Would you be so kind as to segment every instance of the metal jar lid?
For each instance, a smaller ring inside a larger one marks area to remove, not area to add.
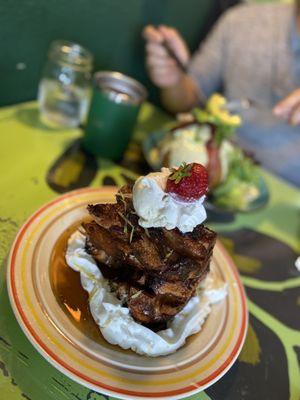
[[[134,79],[121,73],[112,71],[102,71],[94,74],[94,86],[104,92],[113,101],[117,103],[128,103],[138,105],[142,103],[147,97],[147,90],[141,83]]]
[[[49,49],[48,56],[51,59],[56,62],[59,62],[67,66],[71,66],[75,68],[81,68],[91,70],[93,62],[93,56],[90,51],[77,43],[72,42],[64,40],[57,40],[52,42]]]

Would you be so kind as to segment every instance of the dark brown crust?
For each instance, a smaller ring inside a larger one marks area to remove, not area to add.
[[[112,288],[120,299],[126,304],[135,320],[148,326],[159,327],[179,312],[193,295],[199,283],[208,273],[210,260],[216,239],[216,233],[202,225],[197,226],[192,232],[184,234],[177,229],[169,230],[158,228],[143,229],[138,223],[138,217],[134,211],[133,207],[130,187],[125,187],[120,190],[115,204],[104,204],[88,205],[88,211],[93,218],[92,222],[83,224],[87,234],[87,249],[97,262],[103,274],[110,280]]]

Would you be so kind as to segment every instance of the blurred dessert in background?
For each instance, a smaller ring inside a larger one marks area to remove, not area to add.
[[[184,162],[189,163],[195,162],[205,165],[208,171],[210,195],[216,205],[228,208],[246,209],[248,204],[256,199],[259,195],[258,183],[259,175],[255,164],[233,141],[236,130],[242,123],[240,116],[231,114],[227,109],[227,103],[225,98],[218,94],[214,94],[207,102],[205,109],[196,108],[188,115],[181,116],[177,125],[166,133],[157,148],[162,165],[166,167],[177,167]]]

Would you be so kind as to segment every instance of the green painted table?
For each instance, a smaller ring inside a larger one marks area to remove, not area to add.
[[[29,343],[16,322],[9,303],[5,281],[6,259],[14,236],[25,219],[40,206],[66,190],[82,185],[96,186],[115,183],[119,186],[133,179],[146,168],[141,159],[139,143],[146,134],[169,121],[168,117],[147,103],[141,112],[134,138],[123,161],[118,166],[106,160],[89,160],[78,148],[77,140],[81,134],[80,130],[61,131],[48,129],[40,124],[36,103],[31,102],[0,109],[0,150],[1,184],[0,209],[0,369],[0,398],[8,400],[28,399],[35,400],[93,400],[108,398],[71,381],[46,362]],[[236,400],[245,399],[287,399],[300,400],[300,273],[293,264],[300,253],[300,191],[290,186],[267,173],[263,172],[271,194],[269,204],[262,210],[249,214],[240,214],[227,223],[213,223],[213,227],[219,232],[223,242],[232,255],[239,269],[247,291],[250,314],[250,325],[245,345],[238,360],[230,371],[217,383],[203,393],[196,395],[190,399]]]

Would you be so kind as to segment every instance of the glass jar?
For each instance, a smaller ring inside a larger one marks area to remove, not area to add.
[[[87,112],[90,97],[91,85],[91,76],[93,57],[91,53],[83,47],[75,43],[60,40],[52,43],[48,53],[48,60],[45,66],[42,78],[39,85],[38,98],[42,121],[48,125],[55,127],[76,127],[85,119]]]

